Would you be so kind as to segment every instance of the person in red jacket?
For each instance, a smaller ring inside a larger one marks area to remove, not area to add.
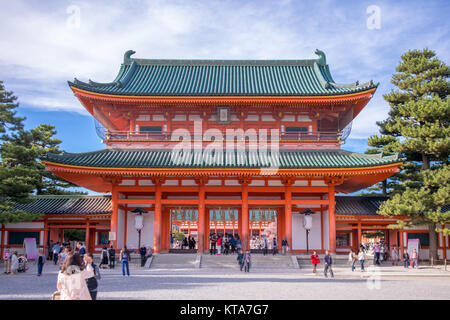
[[[320,262],[319,256],[317,254],[315,250],[311,256],[311,261],[313,265],[313,273],[317,274],[316,267],[317,269],[317,264],[321,263]]]

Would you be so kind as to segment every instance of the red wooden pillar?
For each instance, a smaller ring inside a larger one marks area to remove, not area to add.
[[[401,230],[397,231],[400,233],[400,257],[402,256],[404,248],[404,238],[403,231]]]
[[[47,247],[48,237],[48,226],[47,219],[48,218],[44,217],[44,230],[43,245],[44,255],[47,255],[48,249],[47,251],[48,245]],[[2,235],[3,237],[3,232]],[[2,243],[3,245],[3,242]]]
[[[154,252],[156,253],[160,253],[161,251],[161,244],[162,222],[161,201],[162,192],[161,191],[161,183],[157,181],[156,185],[155,196],[155,207],[154,228]]]
[[[4,247],[6,246],[5,241],[4,243],[5,235],[5,226],[3,223],[1,226],[1,233],[0,246],[1,250],[0,254],[3,256]]]
[[[330,184],[329,187],[328,197],[329,199],[329,208],[328,212],[329,216],[329,249],[330,253],[336,253],[336,229],[335,208],[335,189],[334,184]]]
[[[241,223],[242,221],[241,228],[241,233],[240,237],[242,246],[242,250],[246,250],[249,249],[249,220],[248,199],[248,183],[249,182],[245,181],[242,184],[242,206]]]
[[[292,204],[291,206],[292,193],[291,189],[290,184],[286,184],[285,191],[285,206],[284,213],[285,227],[284,231],[286,239],[290,248],[292,253],[293,248],[292,237]]]
[[[89,220],[86,220],[85,237],[85,241],[86,251],[88,252],[92,252],[94,251],[93,248],[90,247],[90,224]]]
[[[117,242],[118,236],[118,193],[117,188],[115,182],[113,182],[112,189],[112,195],[111,202],[112,210],[110,226],[110,230],[115,236],[115,240],[112,241],[112,244],[115,249],[118,250],[118,240]]]
[[[206,249],[205,241],[206,229],[206,219],[205,214],[206,216],[205,203],[205,187],[203,181],[199,181],[199,194],[198,217],[198,226],[197,231],[198,245],[198,253],[204,253]]]

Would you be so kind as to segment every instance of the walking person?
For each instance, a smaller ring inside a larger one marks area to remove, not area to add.
[[[115,267],[115,250],[112,245],[111,245],[109,249],[108,248],[109,267],[110,269],[114,269]]]
[[[50,242],[47,249],[48,251],[48,255],[47,257],[49,261],[52,261],[53,259],[53,244],[54,246],[53,240],[50,240]]]
[[[404,268],[408,268],[409,266],[410,261],[410,257],[407,251],[407,249],[404,249],[402,257],[403,261]]]
[[[410,256],[411,264],[412,268],[415,269],[413,268],[417,269],[418,267],[418,253],[416,249],[412,249],[414,250],[412,251]]]
[[[128,251],[126,246],[124,246],[122,250],[120,252],[120,261],[122,265],[122,272],[124,277],[125,275],[125,269],[126,267],[127,276],[130,276],[129,271],[129,267],[130,255]]]
[[[36,260],[35,259],[37,266],[37,276],[41,276],[43,271],[44,264],[46,263],[46,256],[44,253],[44,249],[40,249],[39,254]]]
[[[278,253],[277,241],[276,237],[274,237],[272,243],[272,247],[273,251],[272,254],[275,255]]]
[[[365,250],[362,248],[360,248],[360,250],[358,254],[357,258],[360,263],[361,267],[361,271],[363,272],[365,271],[364,269],[364,265],[366,258]]]
[[[3,257],[4,267],[4,273],[6,274],[10,274],[11,270],[11,259],[12,253],[9,247],[6,247],[3,253]]]
[[[92,300],[97,300],[98,280],[102,279],[101,278],[99,267],[94,263],[94,258],[92,253],[87,253],[84,257],[85,267],[86,265],[86,270],[93,273],[93,276],[86,279],[86,284],[87,286]]]
[[[267,237],[264,237],[261,244],[263,248],[263,255],[267,255],[269,247],[269,243]]]
[[[313,254],[310,256],[312,265],[313,265],[313,273],[316,274],[317,274],[317,264],[321,263],[320,262],[319,256],[318,255],[316,251],[313,251]]]
[[[242,250],[242,245],[239,235],[236,235],[236,248],[239,252],[240,251]]]
[[[330,255],[328,250],[326,250],[324,260],[325,264],[324,273],[325,277],[328,278],[328,271],[329,269],[332,278],[334,278],[334,274],[332,269],[332,265],[333,261],[332,256]]]
[[[251,265],[251,255],[249,250],[247,250],[243,257],[244,268],[244,272],[249,272]]]
[[[77,244],[78,252],[80,255],[83,260],[85,253],[86,255],[86,247],[82,244],[84,243],[80,242]]]
[[[147,253],[147,250],[145,246],[143,244],[139,250],[140,255],[141,259],[141,267],[144,267],[145,263],[145,257]]]
[[[289,249],[288,244],[288,242],[285,236],[282,241],[282,251],[283,255],[286,255],[286,253]]]
[[[216,253],[216,245],[217,237],[215,233],[214,232],[211,236],[210,234],[210,255],[215,255]]]
[[[352,250],[351,250],[348,257],[348,261],[350,262],[351,266],[352,273],[355,269],[355,264],[357,260],[357,257],[354,251]]]
[[[79,253],[75,252],[69,254],[65,260],[59,273],[58,272],[57,284],[57,288],[60,293],[60,300],[92,300],[89,290],[86,283],[86,280],[94,276],[92,269],[87,271]]]

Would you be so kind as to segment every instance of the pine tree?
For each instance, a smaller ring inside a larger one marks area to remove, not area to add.
[[[437,259],[437,232],[449,233],[447,229],[437,227],[445,220],[449,220],[447,214],[442,213],[443,204],[450,204],[449,193],[450,177],[448,168],[450,144],[450,103],[449,99],[450,87],[448,79],[450,75],[450,68],[445,63],[438,59],[433,51],[428,49],[421,50],[411,50],[401,56],[401,60],[391,81],[398,88],[383,97],[391,106],[388,119],[377,123],[380,128],[381,136],[374,136],[369,139],[369,145],[375,148],[367,151],[399,152],[406,160],[401,172],[390,180],[389,191],[393,194],[392,198],[384,203],[379,212],[383,215],[390,216],[408,216],[409,221],[398,221],[397,227],[402,227],[416,225],[428,225],[430,232],[430,257]]]

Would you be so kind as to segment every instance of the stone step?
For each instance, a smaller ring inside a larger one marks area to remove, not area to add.
[[[190,269],[195,268],[196,262],[197,254],[157,254],[159,255],[154,255],[154,257],[151,265],[151,269],[167,268],[180,269]]]
[[[271,269],[269,268],[278,269],[285,269],[296,268],[291,258],[291,256],[273,255],[252,254],[252,268]],[[201,268],[238,268],[237,255],[227,255],[229,256],[221,255],[203,255],[201,262]]]

